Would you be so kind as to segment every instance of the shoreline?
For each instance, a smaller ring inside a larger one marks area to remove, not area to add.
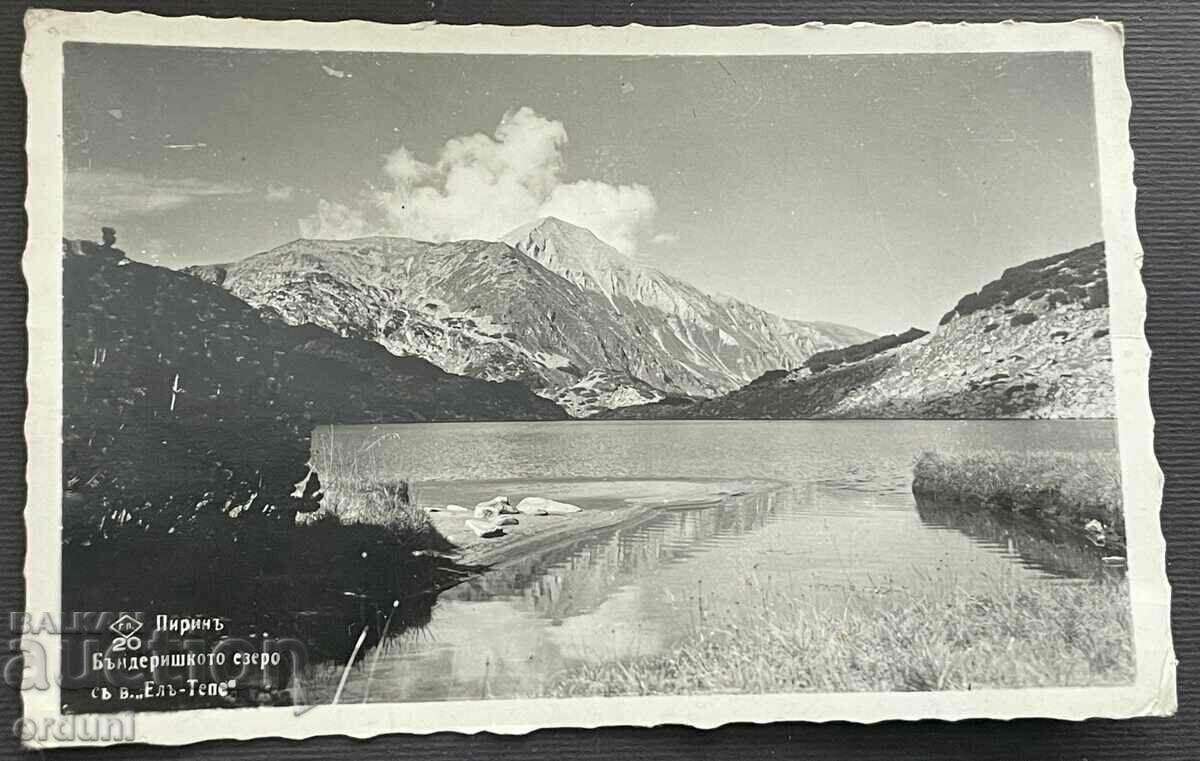
[[[1120,463],[1100,453],[1088,454],[989,452],[958,453],[924,452],[914,466],[911,490],[918,503],[925,500],[960,513],[981,511],[1066,532],[1082,542],[1088,542],[1100,553],[1126,554],[1124,510],[1120,488]]]
[[[744,478],[740,479],[626,479],[604,480],[579,479],[564,481],[525,480],[474,482],[427,482],[421,485],[422,495],[432,487],[439,496],[461,494],[469,498],[457,503],[469,508],[467,512],[447,512],[443,506],[452,500],[434,502],[440,509],[425,508],[435,529],[457,548],[444,554],[458,564],[482,571],[522,559],[529,555],[581,540],[591,534],[618,527],[636,525],[661,511],[707,509],[754,497],[787,486],[783,481]],[[504,535],[493,538],[479,538],[466,525],[466,520],[474,520],[471,510],[479,494],[508,497],[514,506],[524,496],[538,496],[578,505],[582,512],[566,515],[512,515],[519,521],[517,525],[503,527]]]

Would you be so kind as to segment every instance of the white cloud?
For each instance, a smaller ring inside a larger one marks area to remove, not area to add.
[[[91,223],[96,221],[105,224],[125,216],[149,214],[177,209],[202,199],[240,196],[254,192],[251,188],[233,183],[208,181],[195,178],[155,178],[132,172],[95,170],[80,170],[67,173],[65,177],[65,201],[67,222]]]
[[[680,239],[678,233],[674,232],[661,232],[653,236],[652,242],[656,244],[661,244],[665,245],[677,243]]]
[[[280,183],[270,182],[267,186],[265,196],[266,200],[271,201],[283,202],[291,200],[294,194],[294,189],[292,186]]]
[[[330,239],[341,240],[362,237],[368,234],[368,226],[362,213],[345,205],[321,199],[318,203],[317,213],[299,221],[300,233],[302,237],[314,239]]]
[[[657,205],[651,191],[643,185],[614,185],[594,180],[564,183],[560,177],[564,169],[563,149],[569,138],[562,122],[545,118],[526,106],[506,114],[491,136],[480,133],[448,139],[434,161],[422,161],[403,145],[387,156],[382,170],[390,182],[389,188],[373,190],[355,209],[325,201],[315,216],[306,220],[306,227],[330,232],[344,229],[356,237],[365,230],[435,241],[476,238],[495,240],[516,227],[540,217],[553,215],[591,229],[597,236],[630,256],[637,252],[639,241],[648,237]],[[353,224],[342,224],[351,217]]]
[[[615,186],[592,180],[584,180],[556,187],[541,208],[539,216],[554,216],[590,229],[596,236],[623,252],[631,255],[637,252],[639,234],[649,228],[657,209],[656,201],[649,189],[640,184]]]

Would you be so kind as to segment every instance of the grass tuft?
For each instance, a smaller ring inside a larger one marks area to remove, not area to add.
[[[1100,521],[1108,533],[1119,540],[1124,534],[1119,459],[1116,453],[1013,452],[992,450],[972,453],[943,453],[927,452],[921,455],[914,468],[913,493],[919,497],[932,499],[943,505],[956,504],[1021,513],[1068,526],[1078,531],[1091,520]]]
[[[417,548],[444,548],[449,544],[437,531],[425,510],[417,502],[417,497],[407,480],[386,475],[389,469],[381,460],[379,444],[389,437],[385,436],[358,450],[352,451],[338,448],[331,433],[327,439],[314,438],[314,463],[321,475],[324,497],[319,510],[298,516],[300,523],[309,524],[331,521],[347,526],[375,526],[385,528],[394,539]]]
[[[1030,585],[1009,577],[982,592],[959,589],[856,591],[836,600],[807,593],[767,594],[752,603],[708,614],[696,633],[673,651],[662,655],[579,667],[558,676],[545,690],[555,697],[729,693],[966,690],[974,689],[1123,684],[1134,679],[1129,592],[1124,579],[1095,584],[1067,583]]]

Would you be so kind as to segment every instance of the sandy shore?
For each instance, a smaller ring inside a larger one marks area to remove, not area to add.
[[[713,507],[782,487],[780,482],[756,479],[718,480],[665,480],[631,479],[623,480],[428,482],[419,485],[419,503],[436,509],[429,514],[436,528],[459,548],[455,559],[465,565],[495,566],[565,543],[572,542],[591,533],[624,524],[633,524],[659,510]],[[503,527],[504,535],[492,538],[480,538],[466,524],[466,520],[473,519],[472,512],[449,512],[437,509],[453,503],[472,510],[476,503],[497,496],[506,496],[514,506],[524,497],[537,496],[578,505],[582,512],[565,515],[515,515],[518,525]]]

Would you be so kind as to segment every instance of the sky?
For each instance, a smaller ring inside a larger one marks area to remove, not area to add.
[[[172,267],[237,260],[301,237],[341,238],[386,233],[430,240],[491,239],[540,216],[553,215],[587,227],[635,261],[788,317],[844,323],[878,333],[932,326],[960,298],[1022,261],[1076,248],[1102,239],[1090,59],[1079,53],[751,57],[483,56],[181,48],[67,44],[64,76],[65,236],[98,238],[101,224],[116,227],[119,246],[135,259]]]

